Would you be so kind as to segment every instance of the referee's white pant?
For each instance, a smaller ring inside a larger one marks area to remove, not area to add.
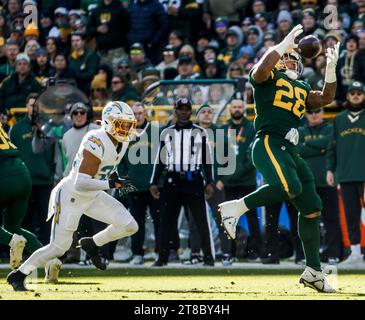
[[[50,243],[34,252],[19,268],[22,273],[29,274],[34,270],[44,266],[49,260],[63,256],[71,246],[73,239],[73,234],[77,229],[82,214],[110,225],[92,237],[97,246],[102,246],[108,243],[133,234],[138,231],[138,225],[132,216],[122,204],[104,191],[94,192],[86,192],[82,194],[75,192],[72,183],[66,180],[62,180],[53,190],[51,194],[49,206],[49,217],[53,215]]]

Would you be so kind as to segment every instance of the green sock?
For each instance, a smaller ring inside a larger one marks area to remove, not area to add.
[[[39,248],[43,247],[42,243],[40,242],[34,234],[24,229],[20,229],[20,230],[19,234],[26,238],[27,242],[25,248],[26,251],[30,253],[32,253],[39,249]]]
[[[288,196],[286,192],[278,187],[274,187],[269,185],[264,185],[258,189],[254,192],[244,197],[245,204],[249,209],[253,209],[258,207],[270,205],[284,201],[288,200]]]
[[[9,243],[11,240],[13,235],[9,232],[3,228],[1,226],[0,228],[0,244],[5,245],[9,245]]]
[[[307,218],[299,214],[298,225],[298,230],[299,236],[301,240],[305,256],[306,261],[306,265],[312,268],[317,271],[321,271],[319,249],[320,251],[320,217],[311,218]]]

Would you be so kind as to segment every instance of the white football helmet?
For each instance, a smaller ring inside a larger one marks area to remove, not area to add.
[[[280,71],[284,72],[291,80],[295,80],[300,76],[303,71],[303,66],[302,62],[301,57],[297,52],[292,49],[291,50],[287,50],[284,54],[280,59],[277,65],[277,69]],[[286,62],[289,62],[287,61],[294,62],[296,66],[294,70],[287,67]]]
[[[137,122],[135,118],[134,114],[132,110],[126,103],[119,101],[110,101],[104,108],[102,112],[102,127],[105,131],[111,135],[119,142],[130,142],[135,134]]]

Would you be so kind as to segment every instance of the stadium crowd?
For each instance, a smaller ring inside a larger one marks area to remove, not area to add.
[[[85,104],[74,104],[69,111],[73,122],[53,134],[53,143],[38,148],[37,153],[31,147],[37,137],[30,120],[34,101],[46,87],[50,78],[69,81],[87,96],[92,106],[104,106],[108,100],[121,100],[132,106],[138,122],[138,128],[145,129],[148,122],[144,105],[139,103],[150,85],[160,80],[209,79],[230,79],[247,78],[250,70],[269,48],[282,40],[296,24],[303,24],[305,35],[316,35],[322,42],[323,50],[314,60],[303,60],[304,67],[301,77],[316,90],[322,90],[326,64],[325,49],[341,42],[340,58],[337,67],[337,87],[336,100],[330,106],[341,112],[347,109],[356,129],[347,128],[341,115],[337,116],[333,123],[323,119],[325,109],[308,113],[301,129],[300,152],[311,164],[324,205],[323,219],[322,262],[338,263],[351,256],[354,263],[362,260],[360,244],[361,237],[359,225],[365,175],[363,164],[365,145],[365,123],[363,109],[365,101],[365,0],[342,1],[332,0],[323,1],[311,0],[270,2],[265,0],[54,0],[2,0],[0,4],[0,106],[1,124],[19,150],[31,174],[33,190],[23,225],[46,244],[49,238],[50,224],[46,222],[48,199],[53,186],[62,176],[67,175],[81,139],[86,132],[95,128],[90,110]],[[266,208],[266,227],[260,231],[258,216],[252,213],[248,222],[249,235],[241,229],[237,241],[228,244],[217,220],[216,250],[224,265],[230,265],[238,258],[276,264],[283,258],[295,255],[295,262],[300,264],[303,258],[293,223],[291,234],[277,225],[281,207]],[[242,196],[256,187],[255,170],[247,156],[253,136],[253,126],[246,118],[246,105],[254,102],[248,85],[246,91],[232,100],[229,114],[231,119],[222,127],[229,136],[231,129],[236,129],[238,170],[230,177],[216,177],[214,197],[221,198]],[[154,222],[156,245],[154,249],[158,254],[158,204],[150,199],[149,182],[153,167],[137,168],[122,162],[119,172],[130,177],[140,192],[119,199],[138,214],[137,222],[145,224],[145,212],[148,203]],[[214,110],[208,104],[222,104],[222,87],[215,93],[209,93],[210,97],[192,102],[199,105],[197,122],[205,128],[212,128]],[[132,264],[143,264],[144,228],[132,237]],[[338,195],[342,195],[346,214],[351,250],[344,248],[343,233],[340,228]],[[84,217],[75,239],[103,228],[99,223]],[[190,238],[191,255],[185,263],[192,264],[202,262],[199,242]],[[338,8],[338,15],[330,29],[324,25],[325,17],[324,9],[328,4]],[[28,6],[38,8],[38,25],[31,23],[25,27],[26,10]],[[27,114],[15,124],[10,121],[10,108],[27,107]],[[68,254],[68,262],[88,261],[73,247]],[[112,260],[116,244],[101,248],[105,260]],[[177,230],[174,245],[171,249],[170,260],[178,259],[179,247]],[[356,135],[352,144],[341,145],[341,137],[352,134]],[[190,234],[199,239],[199,230],[189,221]],[[8,247],[3,247],[0,251],[3,259],[7,259]],[[213,212],[217,202],[207,198]],[[140,198],[147,203],[144,208],[138,207]],[[292,208],[287,204],[289,215],[296,215]],[[354,100],[353,91],[359,96],[360,102]],[[341,192],[337,192],[337,182],[341,187]]]

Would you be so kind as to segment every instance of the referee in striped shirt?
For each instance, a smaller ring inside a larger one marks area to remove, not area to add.
[[[157,154],[151,179],[151,185],[150,190],[153,197],[157,199],[161,198],[160,225],[160,250],[158,259],[154,262],[154,266],[162,266],[167,265],[171,243],[176,233],[180,208],[184,205],[188,208],[200,232],[204,265],[214,266],[214,247],[212,234],[209,223],[208,212],[206,207],[205,196],[210,197],[213,192],[213,168],[212,157],[206,131],[201,127],[191,122],[190,118],[192,114],[192,103],[186,98],[179,98],[175,104],[176,123],[161,132],[159,150]],[[157,186],[163,170],[168,171],[165,176],[161,196]],[[203,178],[202,170],[204,170],[205,178]]]

